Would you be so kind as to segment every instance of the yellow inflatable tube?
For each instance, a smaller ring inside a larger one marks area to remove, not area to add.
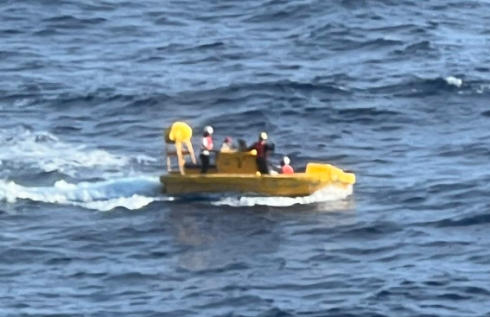
[[[326,178],[330,181],[334,182],[336,181],[348,184],[355,184],[356,180],[355,174],[351,173],[347,173],[340,169],[336,167],[329,164],[309,163],[306,169],[306,174],[317,175]]]

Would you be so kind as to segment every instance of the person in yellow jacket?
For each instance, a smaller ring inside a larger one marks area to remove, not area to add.
[[[167,154],[176,154],[178,158],[179,169],[181,174],[184,175],[184,166],[185,162],[183,158],[184,154],[190,154],[192,162],[196,165],[196,159],[191,141],[192,135],[192,130],[190,126],[183,122],[174,122],[165,132],[165,139],[167,155],[167,168],[169,172],[171,169],[170,160],[170,156]],[[175,153],[169,147],[172,143],[175,147]],[[183,153],[184,144],[188,153]]]

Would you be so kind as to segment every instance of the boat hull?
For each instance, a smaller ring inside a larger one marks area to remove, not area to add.
[[[161,176],[160,180],[164,187],[164,192],[168,194],[173,195],[196,193],[214,193],[223,192],[254,193],[269,196],[283,196],[292,197],[307,196],[327,186],[337,186],[343,188],[347,188],[348,184],[330,181],[324,178],[316,177],[303,173],[299,173],[292,175],[267,175],[263,176],[236,174],[237,175],[230,174],[186,175],[172,174]]]

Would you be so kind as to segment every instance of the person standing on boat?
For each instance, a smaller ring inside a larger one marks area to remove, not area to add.
[[[164,133],[165,143],[165,150],[167,158],[167,170],[171,172],[171,156],[177,156],[178,160],[178,164],[181,175],[185,174],[184,168],[185,160],[184,155],[190,155],[193,163],[196,164],[196,159],[194,153],[193,147],[191,142],[192,134],[192,130],[190,126],[184,122],[174,122],[170,127],[166,129]],[[185,146],[187,151],[184,151],[184,146]]]
[[[268,156],[268,152],[273,150],[275,146],[267,144],[268,135],[263,131],[259,136],[259,140],[257,142],[247,149],[248,151],[255,150],[257,151],[256,161],[258,170],[261,174],[270,174],[269,167]]]
[[[213,147],[213,142],[212,137],[211,137],[214,131],[212,127],[207,125],[204,129],[203,137],[201,147],[201,152],[200,156],[201,162],[201,172],[202,174],[206,174],[209,168],[210,162],[210,151],[212,151]]]

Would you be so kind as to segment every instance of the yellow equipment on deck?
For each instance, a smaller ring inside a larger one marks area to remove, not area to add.
[[[192,130],[186,123],[176,122],[166,132],[166,145],[175,143],[175,151],[169,151],[167,147],[167,156],[168,174],[160,176],[160,180],[164,187],[164,192],[171,195],[195,193],[210,193],[225,192],[254,193],[272,196],[287,196],[291,197],[302,196],[307,196],[327,186],[346,188],[356,183],[356,176],[352,173],[347,173],[330,164],[308,163],[305,172],[285,175],[262,175],[258,172],[256,162],[256,151],[244,152],[221,152],[215,151],[215,165],[210,167],[207,174],[200,174],[201,169],[196,162],[191,142]],[[179,160],[179,172],[170,170],[170,156],[177,156]],[[190,155],[194,165],[184,164],[184,158],[186,154]],[[182,143],[186,145],[187,151],[183,151]]]

